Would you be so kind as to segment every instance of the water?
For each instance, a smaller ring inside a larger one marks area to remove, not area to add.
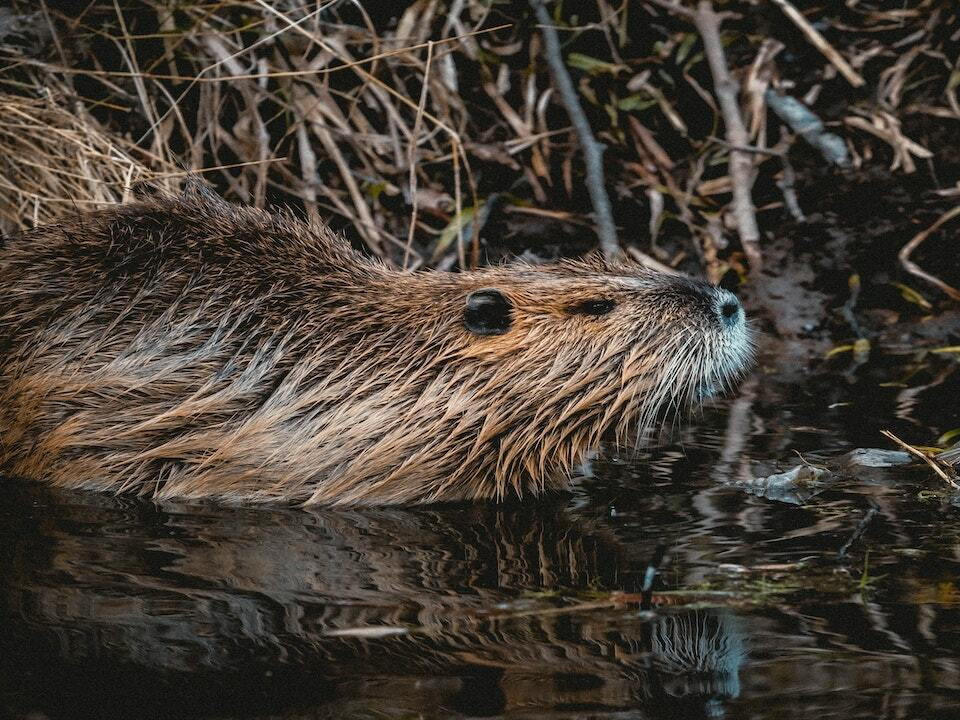
[[[735,484],[798,463],[797,450],[813,463],[856,447],[891,447],[878,433],[885,427],[917,443],[959,426],[957,362],[929,356],[868,365],[845,377],[837,368],[804,382],[759,374],[737,399],[704,411],[670,446],[597,461],[569,496],[505,507],[482,505],[411,510],[311,511],[152,503],[93,494],[53,492],[37,485],[6,481],[0,520],[0,710],[17,718],[452,718],[480,716],[522,718],[956,718],[960,711],[960,506],[925,468],[853,469],[799,505],[755,496]],[[657,547],[665,550],[650,609],[643,606],[640,588]],[[854,533],[872,507],[877,509],[858,538]]]

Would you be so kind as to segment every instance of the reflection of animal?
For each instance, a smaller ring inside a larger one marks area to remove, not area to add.
[[[361,257],[325,228],[204,198],[181,198],[131,205],[75,217],[8,241],[0,256],[0,465],[7,473],[48,480],[52,484],[155,496],[343,504],[403,503],[505,497],[562,486],[573,465],[610,430],[622,435],[725,385],[741,370],[750,351],[742,307],[728,291],[634,266],[593,261],[541,267],[518,266],[463,273],[402,273]]]
[[[668,710],[737,695],[745,632],[732,612],[669,610],[652,618],[637,612],[636,605],[596,608],[596,597],[641,582],[647,548],[623,545],[610,530],[552,505],[500,508],[480,505],[457,510],[298,511],[272,508],[253,511],[168,504],[160,508],[102,496],[54,494],[17,484],[26,491],[13,498],[15,508],[30,508],[37,499],[45,508],[38,527],[26,526],[6,554],[8,572],[1,576],[0,688],[22,677],[43,678],[29,696],[43,703],[97,702],[107,709],[130,698],[154,698],[165,716],[187,716],[177,704],[194,702],[189,694],[210,692],[222,717],[222,699],[243,705],[255,691],[274,717],[305,688],[344,687],[342,702],[393,687],[384,705],[408,708],[411,716],[468,701],[461,692],[499,709],[544,708],[569,703]],[[109,678],[95,693],[84,683],[90,677]],[[153,707],[139,707],[126,716],[153,717]],[[267,670],[276,680],[271,694],[263,692]],[[177,691],[165,693],[156,687],[166,680]],[[585,610],[571,611],[588,594]],[[344,710],[324,717],[354,716]]]

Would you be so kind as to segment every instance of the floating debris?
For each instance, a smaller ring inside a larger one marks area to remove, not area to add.
[[[907,452],[873,448],[857,448],[835,459],[833,463],[840,468],[851,469],[864,467],[871,468],[885,468],[906,465],[912,463],[912,456]]]
[[[850,159],[844,139],[835,133],[827,132],[823,121],[801,102],[792,96],[779,94],[773,90],[768,90],[764,97],[770,109],[823,156],[830,163],[842,167],[850,164]]]
[[[797,505],[803,505],[830,485],[833,473],[826,469],[807,464],[802,464],[783,472],[739,482],[737,485],[753,495],[771,500]]]
[[[409,629],[401,627],[379,626],[373,626],[371,627],[361,627],[327,630],[323,635],[327,637],[349,637],[369,639],[375,639],[409,634]]]

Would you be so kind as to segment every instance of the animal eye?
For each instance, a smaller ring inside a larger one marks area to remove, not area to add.
[[[604,315],[612,311],[616,305],[615,301],[610,299],[594,299],[584,301],[574,305],[569,308],[570,313],[594,316],[599,316]]]

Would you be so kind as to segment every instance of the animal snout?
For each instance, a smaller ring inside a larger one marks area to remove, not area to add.
[[[714,310],[722,326],[730,328],[733,328],[743,324],[745,316],[742,305],[738,298],[732,292],[719,288],[715,290]]]

